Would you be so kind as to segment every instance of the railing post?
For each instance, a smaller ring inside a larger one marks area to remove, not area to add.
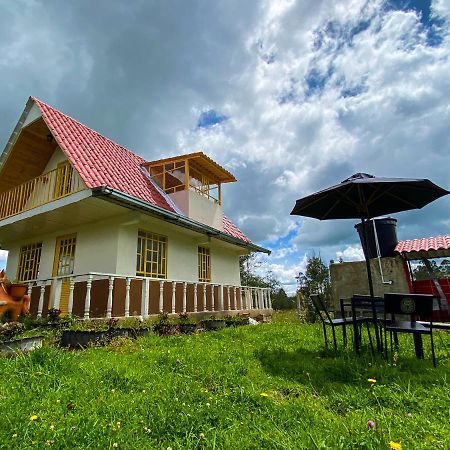
[[[129,317],[130,299],[130,292],[131,282],[131,278],[127,277],[126,280],[126,284],[125,303],[125,309],[124,313],[125,317]]]
[[[234,298],[234,310],[238,310],[237,303],[237,295],[236,286],[233,286]]]
[[[206,283],[203,283],[203,311],[207,311],[206,296]]]
[[[28,287],[27,292],[28,298],[29,296],[31,300],[31,298],[33,283],[28,283]]]
[[[198,309],[197,306],[198,299],[197,294],[197,283],[194,283],[194,312],[197,312]]]
[[[161,280],[159,282],[160,287],[159,288],[160,293],[159,298],[159,311],[164,311],[164,282],[165,281]]]
[[[211,310],[214,311],[215,311],[215,285],[213,284],[211,284]]]
[[[187,312],[186,311],[187,297],[187,282],[184,282],[183,285],[183,306],[182,304],[183,313]]]
[[[68,308],[68,315],[72,315],[73,311],[73,303],[74,293],[75,281],[73,277],[70,277],[69,282],[69,289]]]
[[[219,305],[219,311],[223,311],[224,309],[224,305],[223,290],[224,286],[221,284],[219,284],[218,287]]]
[[[39,299],[37,316],[38,318],[42,317],[42,313],[44,301],[45,287],[45,282],[42,282],[40,288],[40,295]]]
[[[89,319],[90,315],[90,311],[91,293],[91,289],[92,285],[93,277],[92,275],[89,275],[87,280],[86,289],[85,305],[84,312],[84,317],[85,319]]]
[[[259,308],[262,309],[263,309],[263,298],[262,293],[263,295],[263,290],[261,287],[259,290]]]
[[[230,310],[231,310],[231,305],[230,290],[230,286],[227,286],[227,309]]]
[[[272,309],[271,293],[271,289],[269,287],[268,290],[268,300],[269,308]]]
[[[172,314],[175,314],[176,310],[176,283],[174,280],[172,283]]]
[[[114,281],[114,277],[109,277],[108,292],[107,306],[106,315],[107,318],[111,318],[112,316],[112,311],[113,295]]]
[[[141,316],[143,319],[148,317],[149,294],[149,279],[144,277],[142,285],[141,302]]]

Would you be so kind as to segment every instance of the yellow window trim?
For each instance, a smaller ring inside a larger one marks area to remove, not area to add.
[[[41,257],[42,247],[42,242],[38,242],[34,243],[31,243],[21,246],[19,255],[18,264],[16,275],[17,280],[22,281],[37,279],[39,274],[39,269]]]
[[[211,258],[210,249],[205,247],[200,247],[199,245],[198,250],[198,278],[200,282],[211,282]]]
[[[167,236],[162,235],[149,231],[139,229],[137,239],[136,275],[140,276],[156,278],[167,278],[167,248],[168,240]]]

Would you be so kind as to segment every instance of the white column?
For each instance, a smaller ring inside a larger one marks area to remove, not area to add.
[[[45,288],[45,283],[44,281],[41,285],[40,290],[40,295],[39,299],[37,316],[38,318],[42,317],[42,313],[44,300]]]
[[[176,283],[174,280],[172,283],[172,313],[175,314],[176,310]]]
[[[28,287],[27,292],[28,298],[29,296],[31,300],[31,298],[33,283],[28,283]]]
[[[194,283],[194,312],[197,312],[198,308],[197,307],[198,300],[197,293],[197,283]]]
[[[263,290],[264,289],[260,288],[258,293],[259,295],[259,308],[262,309],[263,309],[263,300],[262,296]]]
[[[112,311],[113,295],[114,281],[114,277],[109,277],[108,292],[106,315],[107,319],[112,317]]]
[[[130,292],[131,282],[131,278],[127,277],[126,280],[126,284],[125,303],[125,309],[124,313],[125,317],[129,317],[130,299]]]
[[[237,307],[237,293],[236,286],[233,286],[234,296],[234,310],[235,310],[239,309]]]
[[[206,283],[203,283],[203,311],[207,311],[206,296]]]
[[[144,278],[142,283],[141,304],[141,317],[143,318],[147,318],[149,314],[148,315],[149,307],[149,293],[150,281],[148,278]]]
[[[268,290],[268,300],[269,308],[272,309],[271,293],[270,287]]]
[[[223,311],[224,309],[223,289],[223,286],[224,285],[220,284],[218,286],[219,305],[219,311]]]
[[[227,309],[230,310],[231,310],[231,305],[230,290],[230,286],[227,286]]]
[[[73,277],[70,277],[69,284],[69,289],[68,308],[68,314],[71,315],[72,315],[73,309],[73,301],[74,293],[75,281]]]
[[[160,285],[159,290],[160,290],[159,303],[159,311],[164,311],[164,281],[162,280],[160,280],[159,285]]]
[[[187,297],[187,284],[185,281],[183,284],[183,307],[182,305],[183,313],[187,312],[186,311]]]
[[[90,317],[90,311],[91,293],[91,289],[92,285],[93,277],[92,275],[89,275],[87,280],[86,287],[85,307],[84,310],[84,318],[87,319]]]
[[[214,311],[215,311],[215,285],[213,284],[211,284],[211,310]]]

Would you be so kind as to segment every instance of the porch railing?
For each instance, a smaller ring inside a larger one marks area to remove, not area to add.
[[[173,314],[184,312],[202,313],[210,312],[272,309],[270,288],[263,288],[217,284],[218,283],[195,282],[120,275],[90,272],[89,273],[64,277],[55,277],[43,280],[27,281],[29,294],[34,305],[34,314],[38,317],[42,317],[50,307],[60,309],[61,292],[65,291],[67,298],[67,314],[87,319],[97,317],[127,317],[136,316],[144,318],[162,311]]]
[[[67,196],[71,194],[85,189],[84,184],[76,171],[72,169],[70,165],[64,165],[28,181],[6,191],[0,194],[0,219],[4,219],[22,212],[27,211],[50,202]]]

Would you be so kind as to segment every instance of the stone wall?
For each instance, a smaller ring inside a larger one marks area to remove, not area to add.
[[[369,294],[368,280],[365,261],[334,263],[330,265],[330,270],[333,300],[335,307],[338,307],[340,298],[348,298],[355,294]],[[371,267],[374,290],[374,295],[380,295],[391,292],[409,292],[409,290],[402,258],[398,257],[391,257],[381,258],[383,273],[385,281],[392,280],[393,284],[383,284],[381,277],[378,260],[373,258],[371,261]]]

